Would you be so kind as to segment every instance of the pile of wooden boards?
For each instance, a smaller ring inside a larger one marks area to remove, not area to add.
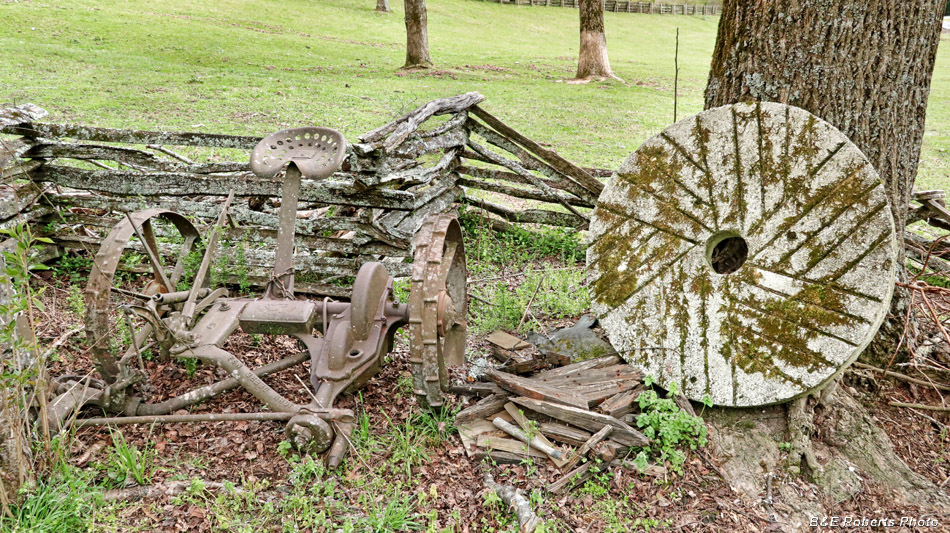
[[[630,448],[649,446],[649,440],[633,426],[638,412],[637,397],[645,390],[640,373],[615,354],[521,376],[495,369],[486,372],[485,377],[489,382],[469,385],[468,391],[482,396],[481,400],[458,413],[456,423],[467,455],[479,460],[488,458],[496,463],[520,464],[529,461],[552,461],[565,475],[548,487],[552,493],[562,493],[581,484],[594,474],[592,459],[599,459],[600,468],[620,465],[633,466],[625,458]],[[661,467],[650,467],[645,473],[659,476],[666,472]]]

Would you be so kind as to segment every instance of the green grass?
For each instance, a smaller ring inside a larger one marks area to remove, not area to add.
[[[377,13],[371,0],[202,1],[187,3],[158,0],[144,5],[120,0],[89,1],[65,0],[58,2],[2,2],[0,44],[6,55],[0,66],[0,94],[7,103],[35,102],[51,111],[51,120],[79,121],[103,126],[184,129],[261,135],[290,125],[313,124],[337,127],[350,139],[429,99],[476,90],[488,97],[485,107],[530,136],[552,144],[568,158],[582,164],[613,169],[642,142],[672,122],[674,41],[677,26],[680,30],[680,117],[699,112],[719,18],[605,13],[610,61],[617,74],[628,82],[576,86],[557,83],[573,75],[578,44],[577,10],[505,5],[469,0],[445,0],[428,4],[429,36],[436,71],[417,73],[396,72],[405,59],[402,2],[392,2],[393,13]],[[946,48],[939,49],[920,171],[920,187],[945,187],[950,181],[950,59]]]
[[[404,26],[401,2],[393,2],[392,14],[376,13],[372,2],[347,0],[223,1],[185,4],[161,0],[146,5],[113,0],[99,2],[67,0],[52,5],[40,2],[6,3],[0,11],[0,24],[9,29],[0,36],[0,44],[7,53],[0,67],[0,95],[9,102],[35,102],[51,111],[50,120],[80,121],[104,126],[185,129],[262,135],[282,127],[311,123],[339,128],[350,139],[429,99],[476,90],[487,96],[486,107],[532,137],[552,143],[569,158],[584,164],[613,168],[642,141],[672,122],[673,51],[676,26],[681,28],[680,110],[684,115],[699,110],[715,33],[717,18],[606,14],[612,66],[629,84],[574,86],[556,82],[573,76],[578,43],[576,10],[506,6],[469,0],[448,0],[428,5],[429,35],[436,71],[410,74],[396,71],[404,59]]]

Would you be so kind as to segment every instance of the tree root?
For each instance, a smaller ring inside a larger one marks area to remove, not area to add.
[[[489,471],[486,468],[483,472],[483,479],[486,487],[494,491],[504,503],[510,507],[514,512],[518,520],[521,533],[532,533],[540,523],[540,520],[532,510],[529,502],[521,491],[508,485],[501,485],[496,482]]]
[[[606,81],[611,80],[619,82],[626,85],[626,81],[611,73],[606,75],[594,75],[585,77],[566,80],[565,83],[570,84],[588,84],[594,81]]]
[[[789,436],[791,447],[789,453],[789,472],[794,478],[803,473],[808,477],[814,478],[822,472],[822,468],[815,454],[812,444],[811,435],[815,433],[814,418],[814,407],[809,405],[810,396],[806,396],[793,401],[788,405],[787,420]]]

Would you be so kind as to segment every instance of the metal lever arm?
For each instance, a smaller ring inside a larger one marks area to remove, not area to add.
[[[231,190],[223,206],[218,219],[215,225],[212,229],[206,245],[207,247],[187,298],[182,310],[182,323],[187,327],[191,326],[196,312],[197,300],[200,291],[214,255],[214,252],[220,231],[222,231],[227,220],[227,214],[230,204],[235,194]]]

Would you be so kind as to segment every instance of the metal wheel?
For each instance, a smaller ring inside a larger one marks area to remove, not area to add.
[[[120,376],[120,363],[134,354],[147,342],[153,331],[152,323],[125,311],[135,308],[140,310],[155,294],[174,293],[185,272],[186,260],[200,236],[196,228],[181,214],[162,209],[149,209],[126,215],[111,231],[103,241],[97,254],[84,292],[85,306],[84,322],[86,337],[91,344],[91,352],[98,371],[107,383],[114,383]],[[159,248],[156,235],[179,246],[177,256],[166,261]],[[120,267],[130,268],[134,272],[128,276],[115,276]]]
[[[458,366],[464,362],[467,327],[467,274],[461,228],[455,216],[442,214],[430,216],[419,230],[414,240],[414,256],[409,305],[409,326],[410,360],[413,376],[414,391],[421,404],[434,409],[443,405],[442,391],[448,387],[447,366]]]

